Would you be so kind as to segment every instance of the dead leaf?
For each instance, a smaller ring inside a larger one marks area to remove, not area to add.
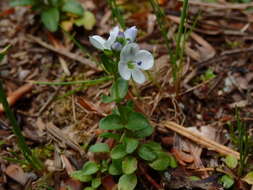
[[[117,185],[114,180],[112,176],[107,176],[102,179],[102,184],[105,189],[106,190],[116,190],[117,186]]]
[[[19,183],[23,185],[25,185],[28,179],[28,177],[26,173],[25,174],[23,170],[19,165],[13,164],[11,165],[10,165],[6,168],[5,172],[7,176],[8,175],[11,178],[18,182]]]

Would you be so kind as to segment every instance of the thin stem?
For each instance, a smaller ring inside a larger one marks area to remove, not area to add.
[[[42,164],[38,158],[33,155],[31,150],[30,149],[27,145],[25,141],[25,139],[21,132],[21,130],[14,115],[9,106],[6,95],[5,95],[1,79],[0,82],[0,102],[2,103],[5,113],[7,117],[10,121],[12,126],[12,130],[15,135],[17,136],[18,140],[18,145],[24,156],[27,161],[36,169],[40,170],[43,168]]]
[[[95,85],[103,83],[112,79],[114,78],[111,76],[105,76],[107,77],[103,77],[98,79],[92,80],[79,81],[75,81],[59,82],[52,82],[36,81],[30,81],[34,84],[45,85],[78,85],[80,84],[88,86],[91,85]]]
[[[107,0],[107,1],[112,12],[112,15],[115,20],[117,20],[117,21],[120,25],[122,29],[125,29],[126,27],[125,20],[116,2],[116,0]]]

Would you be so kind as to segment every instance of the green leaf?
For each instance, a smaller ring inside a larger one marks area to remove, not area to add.
[[[113,133],[109,132],[105,132],[105,133],[100,134],[100,137],[107,138],[111,138],[117,141],[121,140],[120,139],[120,135],[118,134]]]
[[[106,117],[101,120],[100,121],[99,126],[101,129],[108,130],[115,130],[124,128],[124,126],[121,122],[120,116],[113,114],[111,115],[110,115]]]
[[[85,175],[83,171],[81,170],[77,170],[79,171],[73,171],[75,172],[71,173],[71,177],[82,182],[88,182],[92,180],[92,176],[90,175]]]
[[[144,145],[146,146],[153,150],[154,151],[162,151],[162,148],[160,144],[156,142],[152,141],[150,141]]]
[[[253,171],[252,171],[248,173],[242,180],[246,182],[251,185],[253,185]]]
[[[95,188],[91,187],[85,187],[84,190],[95,190]]]
[[[26,6],[33,5],[34,4],[34,0],[12,0],[10,3],[11,6]]]
[[[96,144],[91,146],[89,149],[90,152],[98,153],[103,152],[109,152],[110,150],[108,144],[104,143],[96,143]]]
[[[84,175],[90,175],[95,173],[99,170],[99,166],[98,164],[94,162],[89,161],[87,162],[83,165],[82,171]]]
[[[138,150],[138,155],[143,159],[147,161],[152,161],[156,159],[157,157],[156,153],[148,146],[146,145],[148,144],[143,144],[143,146],[142,144]]]
[[[238,163],[238,162],[237,158],[231,155],[227,155],[229,156],[226,156],[225,161],[224,161],[229,168],[233,169],[237,167]]]
[[[219,180],[221,184],[222,184],[224,188],[229,189],[231,186],[232,188],[232,186],[234,183],[234,179],[228,175],[224,175],[219,179],[221,180]]]
[[[126,152],[129,154],[133,153],[136,149],[138,147],[139,141],[135,139],[131,138],[126,138],[128,137],[124,138],[124,141],[126,145]]]
[[[114,160],[113,158],[112,162],[109,167],[109,174],[114,175],[118,175],[122,174],[122,160],[120,159]]]
[[[128,156],[124,158],[122,162],[122,170],[124,174],[130,174],[134,173],[137,169],[137,159],[135,157],[131,156]]]
[[[127,122],[126,128],[130,130],[135,131],[142,130],[148,127],[149,127],[149,123],[145,116],[144,117],[141,113],[135,112],[131,112],[129,115],[128,124]]]
[[[117,145],[112,149],[111,154],[111,158],[114,159],[120,159],[124,157],[127,153],[126,152],[126,147],[122,144],[118,144],[120,145]]]
[[[192,181],[197,181],[202,179],[197,176],[189,176],[188,178]]]
[[[7,45],[7,46],[0,50],[0,61],[2,61],[4,57],[7,53],[7,52],[11,46],[12,45]]]
[[[56,8],[50,8],[42,12],[41,17],[41,19],[43,23],[48,30],[52,32],[56,32],[58,30],[58,26],[60,18],[60,14],[58,9]]]
[[[91,187],[95,189],[99,187],[101,184],[101,178],[97,177],[99,178],[96,178],[92,179],[91,186]]]
[[[78,19],[75,20],[75,25],[80,26],[78,27],[82,26],[87,30],[92,30],[96,23],[96,19],[93,13],[89,11],[85,11],[82,17]]]
[[[133,108],[129,106],[125,105],[119,105],[117,110],[119,114],[123,121],[127,123],[129,120],[129,116],[132,111],[133,113]]]
[[[170,167],[172,168],[176,168],[178,166],[177,163],[176,159],[172,156],[170,154],[169,158],[170,156]]]
[[[154,130],[152,126],[150,125],[146,127],[145,128],[134,132],[133,135],[134,137],[139,138],[144,138],[149,136],[152,135],[152,134]]]
[[[83,16],[84,12],[84,10],[81,4],[74,0],[70,0],[66,1],[62,8],[62,11],[71,13],[75,14],[79,16]]]
[[[114,99],[116,102],[120,102],[126,95],[128,91],[128,81],[125,80],[121,78],[118,78],[116,82],[113,85],[111,91],[111,95]]]
[[[50,4],[55,7],[59,6],[62,2],[62,0],[49,0],[49,4]]]
[[[109,160],[102,160],[101,162],[100,171],[103,173],[107,171],[109,166]]]
[[[118,190],[134,190],[135,186],[136,188],[137,182],[137,178],[135,174],[131,174],[129,175],[122,175],[119,180],[118,185]]]
[[[149,164],[149,166],[155,170],[160,171],[166,170],[170,165],[170,157],[165,153],[158,153],[160,154],[156,160]]]

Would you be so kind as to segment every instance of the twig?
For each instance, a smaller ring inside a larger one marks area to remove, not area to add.
[[[48,123],[46,127],[47,131],[54,137],[61,142],[67,145],[77,151],[83,156],[84,156],[84,152],[85,153],[83,149],[75,142],[67,136],[57,127],[52,123]]]
[[[181,135],[193,141],[198,144],[205,146],[205,147],[217,152],[223,155],[232,155],[236,157],[238,160],[240,157],[240,153],[229,148],[216,142],[203,137],[203,136],[200,135],[190,131],[186,128],[173,122],[167,121],[163,124],[166,128],[167,128],[172,130]]]
[[[37,114],[37,116],[40,116],[45,110],[52,102],[60,90],[61,90],[62,86],[58,86],[54,93],[51,95],[50,96],[46,102],[40,109]]]
[[[27,84],[19,88],[10,95],[9,95],[7,99],[10,106],[11,106],[17,102],[15,101],[17,101],[25,94],[32,89],[33,85],[34,84],[29,84],[31,83]],[[0,113],[4,112],[4,110],[2,104],[0,104]]]
[[[235,3],[227,3],[223,4],[213,3],[207,3],[199,1],[193,0],[195,1],[191,0],[189,2],[189,4],[194,5],[202,6],[218,9],[241,9],[243,10],[250,7],[253,7],[253,3],[252,2],[250,3],[239,3],[241,4]]]
[[[150,176],[148,174],[145,170],[141,164],[139,166],[141,172],[153,186],[158,190],[162,189],[160,185]]]
[[[31,35],[27,35],[28,38],[37,43],[45,48],[46,48],[59,54],[69,58],[70,59],[77,61],[88,66],[93,69],[97,71],[100,71],[100,69],[92,62],[90,60],[77,55],[66,50],[61,48],[54,47],[51,45],[44,42],[40,39]]]

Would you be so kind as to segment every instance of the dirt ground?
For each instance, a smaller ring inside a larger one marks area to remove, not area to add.
[[[190,1],[188,18],[186,27],[193,32],[189,33],[185,47],[185,55],[179,96],[175,95],[173,84],[170,61],[168,57],[167,50],[156,22],[154,13],[146,1],[137,2],[129,0],[117,1],[124,7],[127,26],[135,26],[139,29],[137,41],[142,48],[151,51],[155,57],[155,66],[151,73],[153,80],[142,85],[131,85],[127,98],[135,103],[136,110],[146,115],[156,130],[151,139],[161,143],[166,151],[174,155],[178,163],[178,167],[162,173],[154,172],[147,168],[143,171],[138,171],[139,177],[138,189],[156,190],[153,180],[163,189],[224,189],[216,182],[223,173],[235,176],[235,189],[250,190],[251,186],[242,181],[235,170],[227,168],[224,164],[220,146],[224,146],[238,153],[240,149],[232,142],[228,123],[236,129],[235,109],[239,109],[241,121],[247,126],[248,134],[252,137],[253,103],[253,18],[252,3],[230,3],[223,0],[210,4],[200,1]],[[84,189],[84,184],[72,179],[68,174],[72,171],[80,169],[89,156],[86,152],[88,146],[102,140],[97,136],[101,132],[98,126],[99,120],[112,111],[114,103],[106,104],[101,102],[101,95],[109,93],[111,81],[94,86],[76,85],[57,86],[53,85],[26,85],[33,81],[76,81],[96,79],[105,75],[101,69],[89,66],[89,60],[99,61],[98,52],[89,42],[89,36],[97,34],[106,36],[115,24],[111,18],[111,12],[105,1],[79,0],[84,6],[95,14],[97,21],[96,26],[90,31],[75,27],[72,31],[78,41],[85,47],[84,51],[77,47],[63,32],[49,33],[42,25],[38,16],[27,7],[10,8],[7,0],[0,0],[0,48],[12,44],[8,54],[0,64],[0,77],[3,81],[7,95],[12,96],[17,89],[23,88],[23,92],[17,98],[12,107],[27,143],[44,163],[46,169],[42,172],[33,170],[30,165],[26,163],[17,145],[17,140],[11,130],[11,126],[8,120],[2,112],[0,116],[0,190],[45,189],[66,190],[68,185],[74,190]],[[175,46],[174,37],[178,28],[181,3],[175,0],[160,1],[161,7],[165,10],[168,32],[168,36]],[[168,129],[166,122],[172,122],[187,128],[194,134],[199,134],[205,139],[210,139],[219,145],[212,149],[196,139],[186,138],[174,128]],[[247,166],[242,177],[252,170],[252,155],[249,155]],[[188,176],[198,176],[201,180],[195,182],[189,180]],[[215,170],[222,167],[222,171]]]

